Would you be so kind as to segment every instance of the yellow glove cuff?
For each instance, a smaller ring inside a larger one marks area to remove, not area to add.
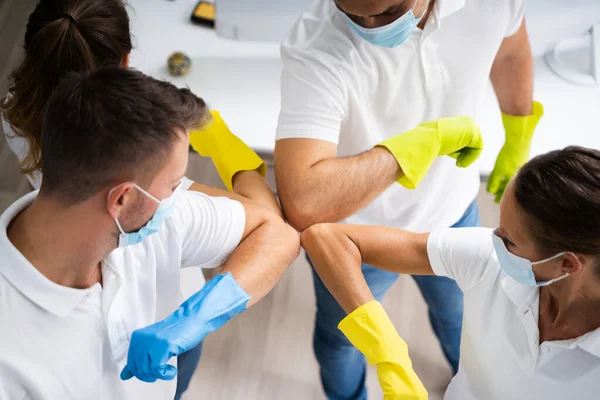
[[[193,149],[202,156],[211,158],[223,182],[229,191],[233,191],[233,178],[236,173],[243,171],[258,171],[264,178],[266,175],[266,166],[263,160],[249,147],[244,142],[231,132],[221,117],[219,112],[215,110],[211,110],[213,120],[202,129],[190,132],[190,143]]]
[[[397,362],[401,359],[406,359],[409,369],[412,365],[408,355],[408,348],[405,342],[401,339],[383,307],[378,301],[372,301],[359,307],[350,314],[339,323],[338,327],[355,347],[364,354],[370,364],[377,364],[385,362]]]
[[[396,182],[409,189],[415,189],[426,175],[434,161],[438,156],[440,148],[437,129],[437,121],[433,121],[421,125],[400,135],[395,136],[381,142],[377,146],[384,147],[391,152],[402,170],[403,174]],[[435,137],[432,141],[432,136]]]
[[[371,301],[358,308],[341,321],[338,327],[355,347],[364,354],[370,364],[376,364],[378,379],[386,400],[425,400],[429,397],[422,383],[412,368],[412,363],[409,356],[406,343],[400,338],[387,314],[380,303],[376,301]]]
[[[515,116],[502,113],[502,120],[506,135],[506,143],[510,146],[524,146],[528,149],[530,145],[535,129],[544,112],[544,107],[540,102],[534,101],[532,107],[532,112],[530,115],[520,116]]]
[[[458,167],[466,168],[478,158],[483,148],[483,141],[479,128],[470,117],[460,116],[459,117],[445,118],[421,124],[415,128],[390,138],[378,144],[390,151],[397,161],[404,174],[396,181],[408,189],[415,189],[425,176],[437,157],[447,155],[456,159]]]

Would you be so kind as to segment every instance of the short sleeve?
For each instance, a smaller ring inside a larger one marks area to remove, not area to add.
[[[524,17],[526,5],[526,0],[512,0],[510,9],[511,11],[509,18],[509,25],[507,26],[507,30],[504,37],[509,37],[513,35],[518,31],[522,24]]]
[[[225,262],[240,243],[245,227],[246,220],[244,207],[240,202],[223,197],[211,197],[205,194],[193,191],[186,191],[179,194],[177,206],[173,216],[173,221],[182,243],[182,267],[191,267],[212,268],[220,266]]]
[[[335,70],[336,59],[320,50],[311,51],[305,48],[296,49],[293,45],[282,45],[283,72],[281,79],[281,107],[277,131],[277,139],[299,138],[318,139],[338,144],[341,124],[346,112],[346,92],[345,87],[339,75]]]
[[[463,291],[467,291],[481,282],[489,271],[497,270],[498,266],[493,255],[494,249],[492,239],[493,230],[486,228],[447,228],[432,232],[428,238],[427,249],[430,263],[435,274],[439,276],[445,276],[455,280]]]

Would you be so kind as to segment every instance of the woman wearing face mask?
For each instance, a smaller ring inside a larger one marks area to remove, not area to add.
[[[373,298],[359,267],[362,261],[386,270],[407,274],[447,276],[455,280],[464,292],[465,303],[459,371],[449,386],[444,399],[470,400],[519,399],[596,399],[600,390],[600,244],[600,150],[569,147],[539,156],[527,163],[508,186],[501,204],[500,225],[497,229],[473,228],[446,229],[420,234],[384,227],[326,224],[316,225],[303,233],[302,242],[320,276],[348,315],[338,326],[354,344],[369,343],[358,348],[368,356],[374,354],[389,363],[407,350],[381,306]],[[379,373],[380,381],[385,388],[386,382]]]

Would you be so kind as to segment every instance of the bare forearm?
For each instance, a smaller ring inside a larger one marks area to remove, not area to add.
[[[233,190],[238,194],[254,201],[258,204],[277,214],[278,216],[283,217],[281,209],[273,193],[263,177],[257,171],[243,171],[236,174],[233,179]]]
[[[533,98],[533,64],[531,50],[526,31],[525,20],[522,25],[517,34],[505,39],[493,64],[490,76],[502,112],[509,115],[531,115]]]
[[[326,222],[337,222],[355,213],[370,203],[401,176],[401,170],[393,155],[383,148],[377,147],[369,151],[355,156],[343,158],[331,158],[320,161],[311,166],[300,176],[288,176],[284,173],[277,175],[279,194],[287,217],[291,224],[300,231],[315,223]],[[286,184],[285,180],[292,180],[294,185]]]
[[[361,305],[374,299],[362,274],[361,266],[363,262],[385,270],[406,274],[426,275],[433,274],[427,252],[427,244],[428,234],[417,234],[389,227],[337,224],[316,224],[304,231],[301,237],[302,244],[310,258],[315,269],[327,287],[345,311],[350,312]]]
[[[255,171],[244,171],[235,175],[233,180],[234,186],[234,192],[232,192],[197,183],[193,183],[189,189],[190,190],[201,192],[214,197],[226,197],[244,203],[250,201],[265,208],[281,217],[282,217],[282,211],[274,195],[260,174]]]
[[[348,236],[337,230],[333,224],[316,224],[303,232],[301,238],[302,245],[310,258],[317,273],[329,291],[340,305],[348,314],[362,305],[374,299],[361,270],[361,255],[357,246]]]
[[[297,232],[279,218],[274,217],[269,219],[257,227],[242,241],[223,266],[223,273],[230,271],[238,283],[251,297],[247,307],[252,306],[266,295],[276,284],[286,269],[298,255],[299,249],[299,238]]]

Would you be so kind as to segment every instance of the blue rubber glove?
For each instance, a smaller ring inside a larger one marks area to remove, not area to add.
[[[217,276],[204,285],[201,290],[190,297],[173,313],[163,320],[143,328],[135,330],[131,336],[127,362],[120,375],[122,380],[127,380],[134,376],[145,382],[153,382],[158,379],[171,380],[177,375],[177,368],[166,363],[172,358],[194,347],[204,339],[207,334],[218,329],[235,316],[245,310],[250,297],[237,283],[232,274],[228,272]]]

